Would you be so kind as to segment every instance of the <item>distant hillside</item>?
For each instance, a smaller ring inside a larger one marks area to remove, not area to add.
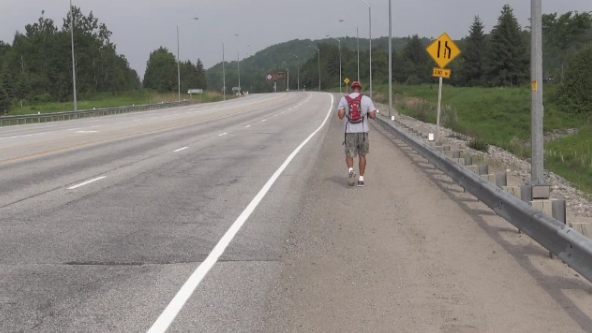
[[[290,69],[293,75],[291,79],[296,79],[297,59],[288,53],[294,53],[300,57],[300,62],[302,66],[310,59],[317,56],[317,51],[309,46],[318,46],[322,44],[331,45],[337,47],[338,43],[335,39],[307,40],[293,40],[268,47],[245,59],[241,59],[241,84],[245,90],[254,90],[258,92],[270,90],[270,86],[265,80],[265,74],[274,71]],[[228,90],[238,85],[237,64],[235,59],[236,55],[228,51],[226,66],[226,77]],[[222,63],[219,63],[207,70],[208,82],[210,89],[217,90],[222,90]],[[340,42],[344,53],[357,51],[357,39],[353,37],[342,37]],[[372,49],[388,51],[388,37],[373,39]],[[393,38],[393,48],[397,51],[402,50],[410,38]],[[369,39],[360,37],[360,52],[366,52],[369,48]],[[430,39],[423,38],[422,42],[427,45]],[[323,51],[320,56],[323,57]]]

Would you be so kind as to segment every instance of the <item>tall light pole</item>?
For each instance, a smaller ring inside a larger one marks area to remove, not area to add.
[[[299,58],[296,54],[292,53],[288,53],[291,55],[295,57],[296,59],[297,57],[298,65],[298,78],[297,83],[298,81],[297,88],[299,92],[300,90],[300,77],[299,79],[300,73],[300,63]]]
[[[286,91],[289,91],[290,85],[290,75],[289,68],[284,69],[286,70],[287,74],[287,80]]]
[[[342,93],[342,61],[341,54],[340,39],[333,37],[329,37],[331,36],[327,35],[328,38],[332,38],[338,41],[339,48],[340,66],[340,80],[339,78],[340,84],[340,93]]]
[[[226,99],[226,84],[225,65],[225,42],[224,40],[222,41],[223,49],[222,56],[223,60],[222,64],[223,70],[223,92],[224,102]]]
[[[70,0],[70,4],[71,26],[71,38],[72,60],[72,64],[73,86],[73,93],[74,111],[77,111],[77,97],[76,76],[76,65],[75,56],[74,35],[74,15],[73,10],[72,1]]]
[[[358,69],[358,77],[357,81],[360,81],[360,53],[359,34],[359,26],[355,25],[356,24],[351,24],[352,26],[356,28],[357,48],[357,55],[358,59],[357,63]],[[342,19],[339,21],[343,23],[346,20]]]
[[[312,48],[318,51],[318,77],[319,83],[318,85],[319,89],[319,93],[321,90],[321,68],[320,53],[320,49],[316,47],[312,46],[309,46],[307,47]]]
[[[240,62],[240,49],[237,45],[237,60],[238,78],[238,86],[239,94],[242,92],[241,87],[241,81]],[[238,40],[239,34],[235,34],[235,37],[237,38],[237,42]]]
[[[370,98],[374,97],[373,96],[372,74],[372,21],[371,8],[371,4],[363,0],[359,0],[368,6],[369,12],[369,31],[370,47],[369,51],[370,65],[370,74],[369,72],[370,78]]]
[[[544,134],[543,119],[544,115],[543,96],[543,66],[542,29],[542,0],[531,0],[531,23],[532,27],[531,34],[531,70],[532,92],[532,111],[531,109],[532,136],[531,181],[533,185],[546,185],[546,181],[544,177]]]
[[[178,50],[177,54],[178,74],[178,99],[180,102],[181,98],[181,85],[180,66],[180,49],[179,34],[179,30],[181,26],[190,20],[196,20],[197,22],[198,18],[196,17],[192,18],[190,18],[177,25],[177,46]]]
[[[389,0],[389,44],[388,42],[389,48],[389,118],[393,117],[392,116],[393,104],[393,94],[392,90],[393,76],[392,68],[393,64],[392,51],[392,2],[393,1]]]

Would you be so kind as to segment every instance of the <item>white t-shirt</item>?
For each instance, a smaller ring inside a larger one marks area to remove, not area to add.
[[[345,129],[346,133],[368,133],[369,131],[368,118],[364,118],[363,122],[354,124],[347,121],[347,118],[344,118],[346,121]],[[367,114],[376,110],[375,106],[372,101],[369,97],[364,95],[362,98],[361,108],[362,106],[362,115],[365,117]],[[340,101],[338,108],[338,110],[345,110],[347,115],[349,111],[349,104],[344,96]],[[359,95],[359,93],[353,93],[348,95],[352,98],[357,98]]]

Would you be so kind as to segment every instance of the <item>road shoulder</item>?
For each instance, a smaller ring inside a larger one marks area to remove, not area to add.
[[[582,278],[556,260],[549,260],[542,248],[525,236],[517,234],[510,226],[399,143],[395,143],[390,135],[373,126],[366,188],[350,188],[346,186],[346,170],[343,160],[341,124],[334,119],[331,124],[317,162],[298,216],[287,240],[281,278],[275,284],[270,294],[262,331],[269,332],[584,332],[591,327],[592,303],[589,298],[592,289]]]

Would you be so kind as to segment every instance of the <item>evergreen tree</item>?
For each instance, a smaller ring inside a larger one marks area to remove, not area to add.
[[[175,56],[165,48],[161,47],[160,48],[151,53],[147,63],[147,67],[144,78],[144,88],[152,89],[161,92],[168,92],[175,91],[178,85],[177,78],[177,66]]]
[[[521,28],[514,14],[513,10],[509,5],[505,5],[498,20],[498,24],[494,28],[491,33],[489,44],[486,71],[490,86],[517,86],[529,80],[529,62],[527,48],[523,41]]]
[[[592,33],[592,12],[588,13],[587,12],[581,13],[570,11],[560,16],[556,13],[543,15],[543,30],[545,53],[546,72],[551,72],[548,67],[556,68],[561,82],[564,82],[565,71],[570,57],[585,45],[591,42],[592,36],[587,36],[587,33]]]
[[[463,84],[469,86],[479,86],[484,84],[484,62],[487,48],[486,47],[486,37],[484,31],[484,26],[482,21],[479,16],[476,16],[470,30],[470,35],[465,41],[465,49],[462,55],[462,68],[459,77]]]
[[[411,84],[420,84],[418,83],[428,82],[431,63],[425,47],[418,35],[413,35],[402,51],[403,65],[406,70],[406,81]]]
[[[588,46],[573,56],[565,73],[565,82],[561,89],[560,99],[566,111],[575,113],[588,115],[592,114],[592,46]]]
[[[0,85],[0,116],[4,115],[4,111],[9,111],[11,104],[10,98],[9,97],[2,85]]]
[[[198,58],[196,66],[197,78],[197,82],[196,86],[200,89],[208,90],[208,87],[206,73],[204,66],[201,60],[199,59]]]

